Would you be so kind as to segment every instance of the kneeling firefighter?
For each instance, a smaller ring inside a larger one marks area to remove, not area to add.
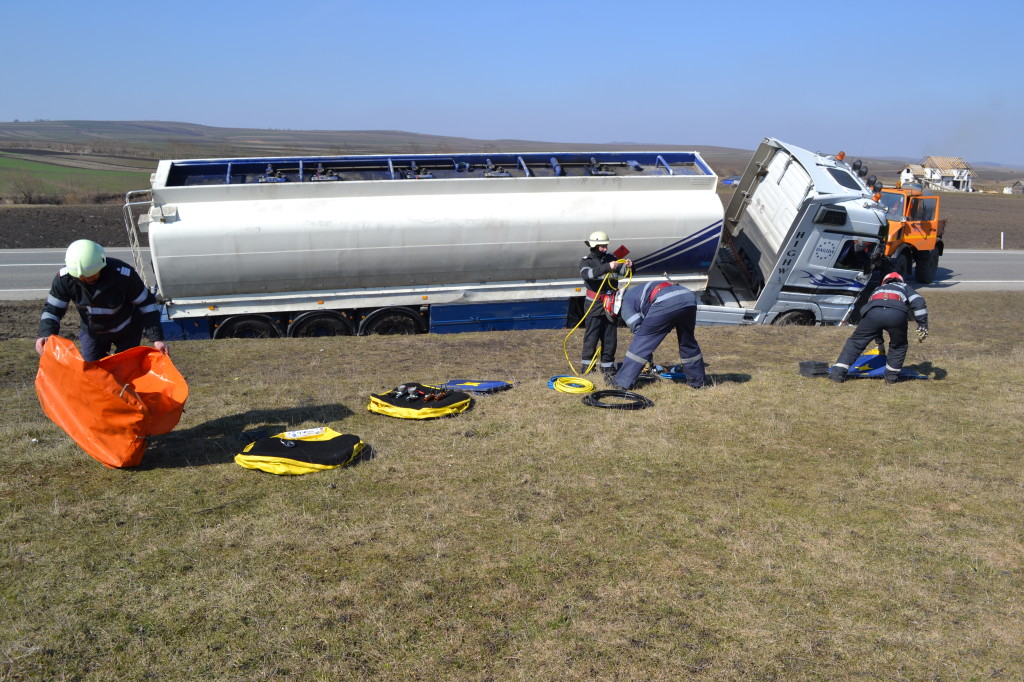
[[[614,371],[617,345],[617,328],[618,318],[613,309],[614,296],[619,276],[633,266],[631,260],[618,261],[614,255],[608,253],[609,237],[604,231],[594,231],[585,243],[591,250],[580,262],[580,273],[586,289],[588,312],[586,319],[581,360],[585,371],[594,363],[598,344],[601,344],[600,368],[606,375]],[[602,287],[607,275],[609,283]],[[600,299],[595,303],[594,298]]]
[[[654,351],[673,328],[677,332],[680,363],[688,385],[694,388],[703,388],[705,380],[705,365],[700,348],[694,334],[697,309],[696,297],[688,288],[669,282],[652,282],[642,286],[629,287],[621,295],[621,314],[625,323],[635,335],[627,351],[621,367],[614,377],[614,383],[627,390],[632,388],[646,364],[652,361]]]

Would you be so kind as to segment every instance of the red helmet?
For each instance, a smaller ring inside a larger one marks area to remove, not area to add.
[[[903,277],[897,272],[891,272],[883,277],[882,282],[884,284],[896,280],[894,281],[904,282]]]

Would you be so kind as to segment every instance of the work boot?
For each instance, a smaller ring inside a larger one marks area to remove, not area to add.
[[[884,375],[886,385],[891,385],[899,382],[899,374],[888,374],[888,373]]]
[[[845,383],[847,376],[847,372],[840,368],[833,368],[829,373],[829,379],[836,383]]]

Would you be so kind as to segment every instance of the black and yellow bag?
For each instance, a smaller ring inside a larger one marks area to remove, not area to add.
[[[350,463],[358,456],[365,446],[358,436],[338,433],[326,426],[296,431],[284,432],[249,443],[234,459],[236,463],[243,467],[281,475],[297,475],[337,468]]]
[[[448,389],[441,386],[432,386],[415,383],[407,383],[382,394],[371,394],[367,409],[372,412],[405,419],[427,419],[458,414],[469,408],[472,399],[467,393]]]

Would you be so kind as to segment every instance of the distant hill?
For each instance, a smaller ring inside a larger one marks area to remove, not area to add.
[[[117,169],[138,168],[140,160],[149,167],[160,158],[197,158],[243,156],[275,156],[311,154],[429,153],[596,150],[605,149],[634,149],[697,150],[721,176],[741,172],[751,157],[752,150],[703,145],[660,145],[629,143],[602,144],[579,142],[572,143],[507,139],[489,140],[433,135],[390,130],[325,131],[229,128],[221,128],[188,123],[156,121],[37,121],[33,122],[0,122],[0,152],[42,162],[80,167]]]
[[[752,154],[752,150],[703,145],[661,145],[626,143],[601,144],[578,142],[571,143],[504,139],[488,140],[432,135],[391,130],[323,131],[271,129],[223,128],[180,122],[152,121],[36,121],[32,122],[0,122],[0,152],[49,164],[108,170],[150,170],[160,158],[197,158],[243,156],[280,156],[310,154],[427,153],[596,150],[605,149],[635,149],[696,150],[722,178],[742,173]],[[1024,172],[1001,166],[974,164],[982,181],[1010,184]],[[904,163],[918,159],[863,159],[884,181],[894,178]]]

